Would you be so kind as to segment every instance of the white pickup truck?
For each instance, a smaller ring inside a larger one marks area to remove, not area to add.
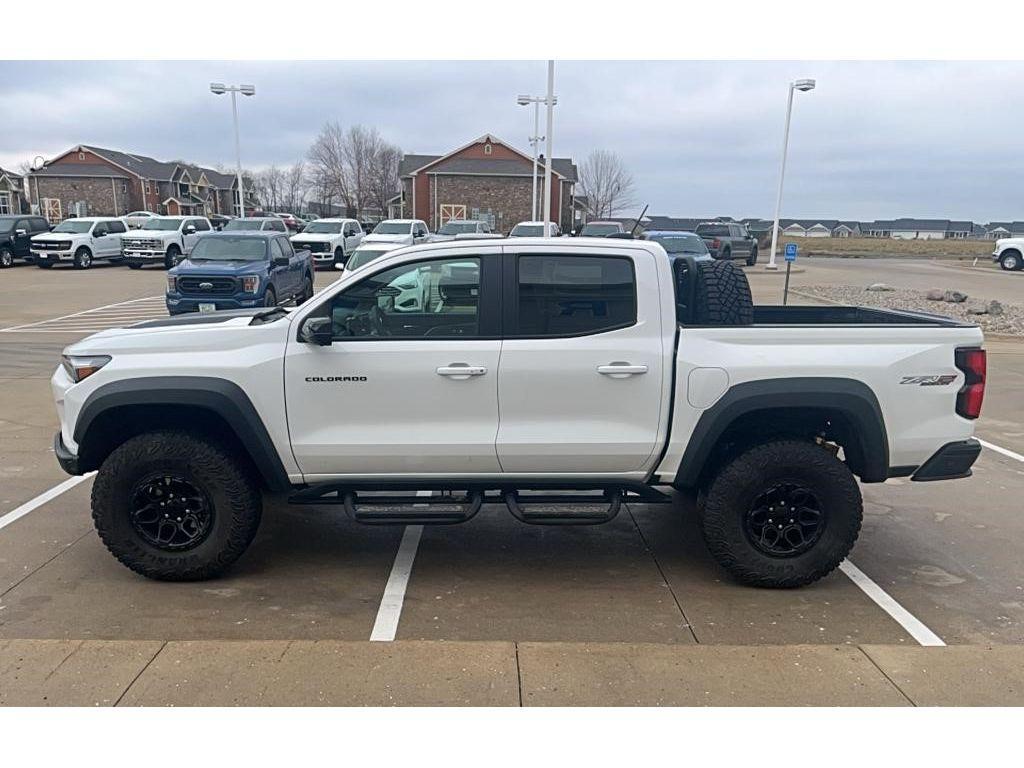
[[[169,269],[188,256],[201,235],[214,231],[208,218],[196,216],[162,216],[148,219],[141,229],[134,230],[122,239],[123,256],[131,269],[138,269],[148,263],[158,263]]]
[[[972,436],[985,388],[985,357],[979,328],[939,316],[853,307],[753,306],[745,276],[735,264],[671,257],[655,242],[600,238],[448,242],[401,248],[351,273],[296,309],[245,310],[154,321],[101,332],[68,347],[51,383],[62,425],[54,449],[63,468],[74,475],[98,470],[92,494],[93,518],[104,543],[123,564],[151,578],[179,580],[210,578],[222,572],[245,551],[260,523],[262,491],[286,493],[292,503],[339,506],[365,523],[461,522],[487,503],[501,503],[524,522],[548,524],[607,522],[625,502],[672,503],[672,491],[696,492],[705,541],[717,561],[743,583],[776,587],[805,585],[834,570],[854,545],[863,517],[859,484],[907,476],[919,481],[966,477],[981,448]]]

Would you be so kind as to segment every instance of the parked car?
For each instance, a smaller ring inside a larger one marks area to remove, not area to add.
[[[288,229],[293,232],[300,232],[305,225],[303,220],[291,213],[273,213],[272,215],[284,221],[285,224]]]
[[[749,267],[757,263],[758,250],[757,239],[751,235],[744,224],[733,222],[707,222],[699,224],[694,230],[706,243],[712,258],[725,260],[732,259],[744,259]]]
[[[87,269],[97,260],[119,261],[122,257],[122,237],[127,230],[127,226],[122,219],[109,217],[83,217],[66,220],[49,231],[32,236],[30,246],[33,259],[39,268],[50,268],[59,262],[71,262],[77,269]]]
[[[144,264],[161,263],[168,270],[182,259],[188,256],[200,237],[214,231],[208,218],[193,216],[161,216],[149,220],[143,229],[134,230],[124,238],[123,253],[130,269],[140,269]]]
[[[48,232],[51,228],[45,218],[39,216],[13,215],[1,215],[0,220],[0,268],[6,268],[12,266],[16,259],[31,261],[31,238],[35,235]]]
[[[620,222],[608,221],[593,221],[585,224],[580,231],[579,236],[586,237],[604,237],[614,234],[623,234],[627,231]]]
[[[428,242],[430,237],[430,233],[426,223],[421,220],[407,219],[390,219],[382,221],[375,226],[372,232],[364,237],[363,243],[375,243],[416,244]]]
[[[360,246],[356,248],[343,265],[336,263],[334,268],[339,269],[343,268],[347,271],[353,271],[365,265],[398,248],[403,247],[402,243],[385,242],[369,243],[363,242]]]
[[[544,236],[544,221],[528,221],[516,224],[509,233],[509,237],[539,237]],[[561,237],[561,231],[558,225],[553,222],[549,222],[547,234],[548,237]]]
[[[144,210],[129,212],[123,218],[127,226],[132,229],[136,229],[143,228],[147,221],[152,218],[156,218],[160,216],[159,214]]]
[[[313,297],[313,266],[309,250],[296,251],[286,236],[272,232],[219,232],[203,237],[185,260],[169,271],[167,280],[166,301],[169,315],[257,307],[272,307],[294,299],[298,305]]]
[[[1010,271],[1018,271],[1024,266],[1024,237],[1011,237],[996,240],[992,256],[992,260],[1000,265],[1003,270]]]
[[[223,317],[169,318],[104,332],[69,345],[51,383],[61,422],[54,453],[65,471],[79,475],[97,470],[91,497],[93,521],[106,547],[126,566],[152,579],[189,580],[216,577],[241,556],[258,531],[264,487],[293,503],[342,506],[360,523],[460,522],[470,518],[486,503],[503,503],[525,523],[606,523],[631,502],[674,504],[673,489],[697,493],[696,518],[711,556],[739,582],[778,589],[812,583],[838,568],[857,540],[864,512],[860,486],[899,477],[932,482],[967,477],[982,448],[972,437],[986,387],[982,330],[973,324],[929,314],[851,306],[754,306],[745,273],[730,261],[665,260],[662,246],[641,240],[547,239],[526,240],[510,255],[508,241],[431,244],[402,250],[347,275],[293,312],[252,308]],[[420,489],[448,492],[443,506],[425,504]],[[153,514],[153,498],[167,499],[169,518]]]
[[[709,249],[703,239],[695,233],[690,232],[667,230],[649,230],[642,234],[641,239],[655,242],[662,246],[670,258],[674,259],[680,256],[692,256],[699,261],[708,261],[712,259]]]
[[[217,214],[211,214],[208,218],[211,224],[216,231],[221,231],[227,223],[234,219],[236,217]]]
[[[491,234],[492,230],[487,222],[476,220],[450,220],[441,226],[437,233],[435,233],[431,241],[434,242],[453,240],[459,235],[474,234]]]
[[[268,216],[264,217],[257,217],[235,218],[225,224],[222,231],[229,231],[233,232],[246,231],[266,231],[287,232],[288,228],[282,219]]]
[[[291,241],[298,247],[308,249],[312,254],[314,266],[331,267],[336,264],[344,264],[348,257],[362,242],[364,233],[358,221],[354,219],[338,218],[324,218],[311,222],[299,233],[291,236]]]

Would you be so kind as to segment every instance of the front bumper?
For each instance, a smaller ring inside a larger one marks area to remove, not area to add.
[[[165,251],[161,250],[129,250],[125,249],[123,253],[124,258],[130,262],[142,262],[163,261],[165,257]]]
[[[54,452],[58,462],[62,469],[67,473],[71,475],[80,475],[78,456],[72,453],[65,445],[63,441],[61,432],[59,430],[54,437]]]
[[[969,477],[972,473],[971,468],[981,452],[981,444],[973,438],[965,440],[947,443],[918,468],[911,477],[911,481],[931,481],[957,479]]]
[[[31,250],[31,257],[36,263],[41,262],[48,262],[69,261],[73,260],[74,256],[73,251],[59,251],[49,250],[45,251]]]
[[[213,304],[217,310],[245,309],[263,306],[264,296],[246,293],[229,296],[222,296],[205,298],[187,297],[168,293],[165,298],[169,314],[174,315],[200,311],[200,304]]]

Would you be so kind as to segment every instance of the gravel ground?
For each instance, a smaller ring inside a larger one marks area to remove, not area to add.
[[[1024,306],[1003,303],[1003,313],[999,315],[975,315],[967,313],[967,308],[978,303],[989,303],[985,296],[970,296],[966,302],[956,303],[929,300],[923,291],[900,289],[889,291],[869,291],[857,286],[832,286],[815,285],[799,287],[799,293],[850,305],[858,305],[900,310],[919,311],[945,315],[960,320],[976,323],[989,333],[1024,336]]]

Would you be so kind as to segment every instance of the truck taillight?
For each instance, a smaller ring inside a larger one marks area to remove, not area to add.
[[[985,349],[977,348],[960,348],[955,351],[955,366],[965,374],[965,382],[957,394],[956,409],[957,414],[967,419],[977,419],[980,415],[985,387],[987,366]]]

